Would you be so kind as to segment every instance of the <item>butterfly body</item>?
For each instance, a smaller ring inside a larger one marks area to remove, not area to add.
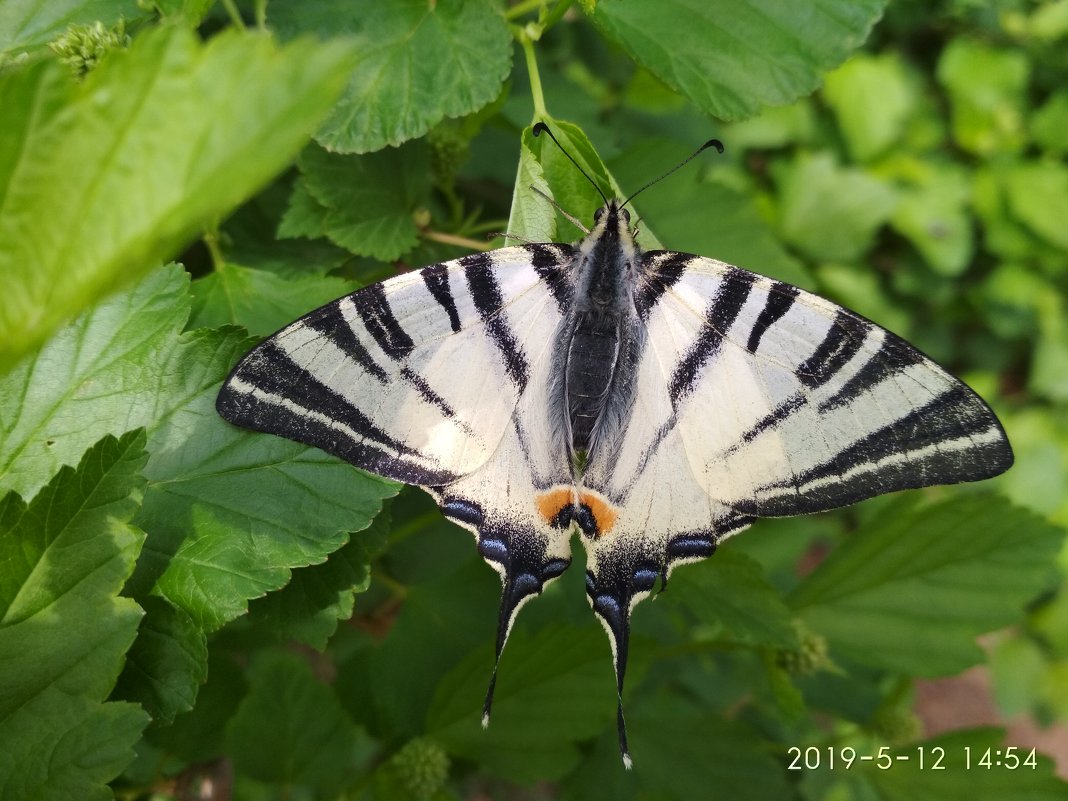
[[[427,267],[357,291],[307,315],[266,340],[237,365],[218,396],[218,412],[231,422],[315,445],[370,471],[425,488],[447,517],[475,533],[480,554],[503,578],[496,647],[498,661],[517,611],[569,566],[571,534],[577,530],[587,551],[586,593],[612,644],[619,699],[626,667],[630,612],[677,564],[708,557],[722,541],[757,518],[809,513],[843,506],[884,492],[987,478],[1009,468],[1013,455],[998,420],[978,396],[904,341],[852,312],[798,288],[704,257],[668,251],[640,252],[629,226],[629,217],[616,201],[608,201],[581,243],[513,246]],[[624,761],[629,764],[620,700],[618,723]],[[488,720],[493,680],[483,714]]]

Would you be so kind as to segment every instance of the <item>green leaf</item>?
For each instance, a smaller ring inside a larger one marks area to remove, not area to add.
[[[1018,747],[1014,750],[1021,766],[1011,770],[992,761],[990,768],[979,766],[979,761],[987,750],[998,751],[1002,758],[1006,752],[1003,730],[990,727],[956,731],[899,749],[892,749],[892,755],[905,754],[908,760],[896,760],[892,769],[880,770],[871,762],[860,765],[882,801],[1001,801],[1008,798],[1025,798],[1029,801],[1059,801],[1068,795],[1068,784],[1055,775],[1053,761],[1042,755],[1036,755],[1036,767],[1024,766],[1023,761],[1030,754],[1031,748]],[[930,770],[933,760],[942,752],[944,770]],[[925,762],[921,770],[917,748],[924,748]],[[965,748],[971,748],[970,770]]]
[[[826,76],[823,96],[834,112],[850,153],[854,161],[867,162],[882,154],[900,140],[916,104],[915,91],[911,85],[902,60],[896,53],[877,56],[860,54]]]
[[[828,152],[811,155],[803,155],[791,164],[785,165],[776,175],[780,190],[779,226],[784,239],[807,255],[817,260],[848,261],[859,258],[872,243],[876,229],[889,219],[897,203],[897,193],[888,185],[863,171],[839,166]]]
[[[1024,163],[1013,165],[1007,175],[1007,195],[1010,208],[1015,217],[1037,234],[1063,250],[1068,250],[1068,228],[1064,225],[1068,217],[1068,168],[1057,160],[1040,163]]]
[[[1050,97],[1033,115],[1030,122],[1030,132],[1036,143],[1049,153],[1054,155],[1068,153],[1068,143],[1062,133],[1068,128],[1068,90],[1061,89],[1053,93]]]
[[[192,709],[199,687],[207,677],[208,650],[204,632],[183,612],[159,597],[149,596],[139,600],[147,613],[139,628],[138,636],[129,652],[115,692],[115,697],[137,702],[149,713],[156,724],[169,725],[177,714]]]
[[[188,313],[187,277],[178,267],[152,271],[141,283],[103,302],[60,330],[41,350],[25,359],[0,382],[0,490],[14,490],[28,497],[45,485],[61,466],[76,464],[88,447],[107,434],[120,435],[129,429],[152,424],[166,382],[175,377],[169,369],[179,333]]]
[[[984,43],[955,37],[942,52],[937,69],[937,79],[947,89],[951,101],[953,138],[962,148],[977,155],[988,156],[1000,152],[1018,152],[1025,144],[1023,107],[1030,69],[1028,59],[1022,52],[996,48]]]
[[[263,270],[253,269],[233,264],[220,264],[211,274],[192,283],[193,303],[192,314],[188,324],[188,328],[215,327],[230,324],[242,326],[252,335],[263,336],[273,333],[302,315],[355,289],[355,285],[341,279],[315,275],[287,278]]]
[[[718,796],[736,801],[761,801],[791,797],[781,765],[767,744],[752,730],[744,724],[728,720],[719,713],[701,709],[680,695],[662,692],[657,695],[638,698],[628,719],[635,778],[644,790],[642,797],[686,801],[707,796],[708,788],[715,788]]]
[[[556,211],[543,195],[553,196],[538,155],[541,150],[539,139],[533,136],[532,129],[529,125],[520,136],[520,154],[516,178],[514,183],[510,214],[506,232],[537,242],[551,242],[557,239]]]
[[[113,53],[81,83],[75,83],[57,63],[39,62],[23,70],[0,73],[0,105],[9,121],[0,134],[0,271],[7,278],[0,304],[0,370],[6,369],[68,319],[107,294],[143,275],[255,191],[293,157],[312,127],[339,93],[352,50],[340,43],[295,42],[281,49],[266,36],[226,32],[202,46],[185,28],[170,26],[142,34],[128,51]]]
[[[788,648],[797,647],[796,637],[792,622],[793,615],[778,593],[768,582],[759,563],[742,553],[725,546],[711,558],[697,565],[683,567],[673,573],[669,582],[669,597],[680,600],[701,624],[716,625],[727,630],[727,639],[746,644],[758,644]]]
[[[308,664],[295,653],[267,652],[258,656],[248,668],[251,687],[227,727],[227,742],[236,770],[259,781],[302,785],[321,790],[323,794],[336,793],[346,779],[358,771],[369,755],[369,742],[344,711],[330,688],[316,680]]]
[[[476,760],[488,771],[522,782],[557,778],[575,767],[581,755],[575,745],[609,727],[616,706],[609,650],[595,627],[551,625],[532,635],[519,628],[510,637],[498,676],[492,718],[487,731],[480,724],[481,705],[486,691],[487,668],[492,665],[492,642],[474,651],[439,682],[427,716],[427,731],[452,754]]]
[[[532,126],[528,126],[522,133],[519,170],[515,187],[508,232],[533,241],[576,241],[585,234],[559,213],[553,213],[551,202],[535,192],[531,185],[544,192],[562,208],[585,225],[592,225],[593,215],[605,203],[597,190],[547,135],[534,136]],[[544,121],[567,152],[608,197],[625,198],[624,193],[581,128],[570,122],[545,117]],[[645,250],[663,247],[647,227],[639,231],[638,242]],[[636,220],[640,216],[632,205],[631,212]]]
[[[0,5],[0,54],[25,50],[47,44],[71,25],[88,24],[100,21],[109,26],[123,19],[130,20],[144,14],[136,0],[51,0],[45,4],[37,0],[4,0]]]
[[[391,0],[388,4],[374,0],[318,0],[300,3],[272,3],[268,8],[269,22],[283,39],[311,31],[326,39],[342,35],[354,43],[360,55],[345,92],[315,138],[330,151],[365,153],[420,137],[444,117],[457,117],[476,111],[496,98],[511,67],[512,40],[500,10],[488,0],[469,0],[463,3],[428,3],[424,0]]]
[[[920,504],[908,497],[893,501],[876,522],[838,547],[794,592],[788,600],[810,626],[827,637],[834,651],[866,665],[923,676],[946,675],[976,664],[983,656],[974,639],[980,634],[1008,625],[1019,618],[1024,604],[1045,589],[1054,557],[1064,538],[1064,531],[996,496],[968,495],[934,504]]]
[[[838,65],[863,42],[884,8],[885,0],[821,0],[809,3],[718,0],[693,4],[682,0],[599,0],[591,16],[603,33],[620,44],[641,65],[711,115],[728,120],[751,116],[765,105],[785,105],[816,89],[824,71]]]
[[[325,563],[293,571],[292,579],[285,587],[251,603],[249,609],[249,621],[281,640],[296,640],[322,651],[336,630],[338,621],[350,618],[353,612],[355,596],[369,588],[371,573],[370,560],[383,546],[390,531],[390,513],[384,509],[366,529],[352,533],[347,544],[332,554]]]
[[[0,499],[0,661],[5,667],[0,689],[0,742],[7,744],[0,752],[0,775],[7,777],[2,789],[6,798],[109,797],[101,784],[116,775],[133,756],[131,750],[148,718],[131,705],[102,703],[117,679],[125,652],[134,639],[142,613],[137,604],[118,595],[132,568],[145,536],[129,522],[138,507],[145,482],[138,474],[145,461],[145,433],[136,430],[120,439],[105,438],[87,452],[77,469],[66,467],[28,504],[13,492]]]
[[[965,177],[960,170],[919,164],[922,177],[916,187],[902,190],[891,221],[892,227],[912,242],[934,272],[947,276],[958,276],[966,270],[973,257],[974,247],[971,218],[966,209],[970,191]]]
[[[425,201],[429,189],[428,152],[423,142],[413,142],[401,146],[362,156],[333,153],[313,145],[302,153],[299,163],[303,177],[302,187],[314,202],[309,204],[297,194],[295,204],[290,207],[293,213],[283,220],[283,231],[299,231],[303,235],[319,230],[337,244],[355,253],[386,261],[396,260],[418,243],[418,229],[412,214]]]

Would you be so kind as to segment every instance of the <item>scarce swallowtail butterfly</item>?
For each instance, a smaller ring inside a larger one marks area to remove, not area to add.
[[[832,509],[896,490],[985,479],[1007,470],[1014,458],[999,420],[975,393],[902,339],[847,309],[795,287],[710,258],[672,251],[640,251],[625,204],[611,199],[595,214],[593,227],[578,244],[523,244],[436,264],[361,289],[308,314],[265,340],[236,366],[217,397],[218,413],[235,424],[313,445],[374,473],[423,488],[435,498],[445,516],[475,533],[479,553],[503,578],[495,652],[498,662],[517,611],[569,567],[571,533],[578,532],[587,552],[587,597],[611,641],[619,702],[618,729],[624,764],[630,765],[621,703],[632,609],[678,564],[710,557],[720,542],[761,517],[791,516]],[[488,723],[496,670],[494,666],[482,718]]]

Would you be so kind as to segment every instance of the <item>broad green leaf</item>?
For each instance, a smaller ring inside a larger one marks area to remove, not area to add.
[[[134,704],[113,702],[102,704],[52,688],[47,688],[23,705],[0,725],[0,801],[71,801],[110,801],[115,797],[106,783],[119,775],[134,757],[134,749],[148,721],[147,714]]]
[[[355,595],[366,590],[370,583],[372,558],[384,545],[390,529],[390,517],[388,509],[380,513],[366,529],[352,532],[348,543],[333,553],[325,563],[295,570],[289,583],[281,589],[251,603],[249,609],[249,622],[280,640],[296,640],[322,651],[336,629],[339,621],[349,619],[353,612]]]
[[[790,165],[784,165],[776,176],[780,191],[779,226],[784,239],[810,257],[820,260],[850,261],[862,255],[872,242],[877,228],[889,219],[898,201],[895,190],[880,180],[860,170],[837,165],[829,152],[811,155],[803,155]]]
[[[534,137],[531,125],[522,134],[519,170],[514,191],[508,232],[533,241],[575,242],[585,234],[559,213],[553,213],[551,201],[537,194],[535,188],[547,193],[559,206],[588,228],[593,225],[593,214],[605,203],[598,191],[546,134]],[[564,148],[607,197],[623,200],[625,195],[580,127],[570,122],[545,118],[545,122]],[[662,247],[657,239],[646,227],[639,231],[638,242],[644,250]],[[640,218],[633,206],[630,211],[634,219]],[[547,211],[539,209],[541,203]]]
[[[326,38],[342,35],[354,43],[360,55],[345,92],[315,137],[329,151],[365,153],[420,137],[444,117],[457,117],[470,113],[495,100],[511,67],[512,38],[497,6],[487,0],[429,3],[424,0],[357,0],[308,0],[300,3],[271,3],[268,7],[268,22],[284,38],[310,32]]]
[[[43,45],[58,36],[70,25],[88,24],[100,21],[110,26],[122,19],[130,20],[144,13],[135,0],[51,0],[44,2],[37,0],[3,0],[0,4],[0,55],[12,51],[19,51]]]
[[[7,278],[0,304],[0,370],[7,369],[62,323],[107,294],[143,275],[250,195],[293,157],[309,132],[339,93],[352,50],[340,43],[295,42],[281,49],[266,36],[226,32],[202,46],[184,27],[170,26],[140,35],[128,51],[114,53],[78,84],[58,64],[46,61],[0,75],[0,104],[9,123],[0,130],[0,272]]]
[[[1065,316],[1068,305],[1061,295],[1055,293],[1037,297],[1039,329],[1039,337],[1034,349],[1032,370],[1029,380],[1029,387],[1038,395],[1062,402],[1068,401],[1068,321]]]
[[[116,688],[115,697],[138,702],[151,716],[155,724],[169,725],[177,714],[192,709],[200,686],[207,677],[208,650],[204,633],[189,616],[160,597],[148,596],[139,600],[146,614],[139,628],[137,638],[127,655],[125,665]]]
[[[897,54],[875,56],[860,54],[826,76],[823,96],[834,112],[853,160],[865,163],[882,154],[899,140],[904,133],[907,121],[915,106],[915,90],[910,83],[903,61]]]
[[[896,762],[892,768],[881,770],[871,761],[860,766],[882,801],[1002,801],[1013,797],[1030,801],[1059,801],[1068,796],[1068,783],[1054,775],[1054,765],[1048,757],[1036,753],[1036,767],[1024,766],[1023,762],[1031,752],[1031,747],[1016,747],[1012,750],[1019,761],[1015,770],[1005,766],[1006,743],[1003,730],[994,728],[978,728],[955,731],[902,748],[891,750]],[[978,765],[987,749],[992,749],[990,768]],[[930,770],[933,760],[942,754],[943,770]],[[924,748],[925,763],[921,770],[918,748]],[[969,765],[966,748],[970,749],[971,760]],[[896,759],[897,755],[905,755],[908,759]]]
[[[628,723],[635,778],[642,788],[641,798],[687,801],[707,796],[708,788],[715,788],[716,795],[736,801],[763,801],[790,797],[780,761],[775,758],[775,750],[745,724],[728,720],[719,713],[704,710],[679,694],[661,693],[636,699]]]
[[[788,600],[811,628],[827,637],[834,651],[860,663],[921,676],[935,676],[956,672],[978,662],[983,655],[975,640],[978,635],[1008,625],[1019,618],[1024,604],[1047,588],[1054,556],[1064,540],[1064,531],[994,495],[966,495],[935,504],[919,504],[907,497],[894,501],[875,522],[838,547],[794,592]]]
[[[288,215],[289,225],[283,219],[284,231],[307,235],[317,230],[351,252],[385,261],[393,261],[414,247],[418,240],[418,229],[412,214],[426,199],[429,190],[428,155],[424,142],[413,142],[366,155],[346,155],[330,152],[314,145],[305,149],[299,160],[303,181]],[[304,190],[314,203],[300,196]]]
[[[728,545],[711,558],[697,565],[682,567],[671,575],[667,597],[679,602],[693,614],[699,625],[713,626],[713,634],[736,642],[789,648],[797,645],[792,620],[792,614],[777,591],[768,583],[758,562],[742,553],[734,551]],[[726,629],[725,635],[717,629]]]
[[[91,445],[107,434],[120,435],[129,429],[153,423],[165,383],[174,376],[168,370],[189,306],[186,276],[178,267],[153,271],[137,285],[95,306],[58,332],[43,348],[25,359],[9,374],[0,379],[0,488],[31,496],[63,466],[76,464]]]
[[[220,264],[211,274],[192,283],[193,300],[189,328],[214,327],[230,324],[242,326],[253,336],[264,336],[273,333],[302,315],[355,289],[355,285],[341,279],[315,275],[287,278],[264,270],[252,269],[234,264]]]
[[[1068,142],[1063,135],[1064,130],[1068,130],[1068,90],[1062,89],[1053,93],[1050,97],[1032,116],[1030,122],[1030,132],[1035,142],[1048,152],[1054,155],[1068,153]]]
[[[198,688],[194,706],[191,711],[178,714],[171,725],[163,727],[153,726],[146,733],[146,740],[155,747],[188,763],[209,762],[222,756],[226,751],[226,726],[248,691],[247,652],[231,652],[232,644],[220,637],[212,639],[210,648],[206,682]]]
[[[1025,143],[1023,108],[1030,69],[1027,57],[1020,51],[996,48],[984,43],[959,37],[953,39],[942,52],[937,69],[937,79],[948,91],[951,102],[953,138],[962,148],[981,157],[1000,152],[1018,152]]]
[[[531,128],[527,127],[521,134],[519,161],[513,191],[510,214],[506,232],[536,242],[551,242],[557,238],[556,212],[543,194],[553,198],[552,192],[546,180],[543,167],[537,155],[540,151],[539,142],[533,135]]]
[[[902,190],[891,220],[892,227],[912,242],[934,272],[947,276],[958,276],[966,270],[972,260],[974,247],[971,217],[966,208],[969,193],[966,178],[961,171],[924,164],[921,170],[923,177],[917,186]]]
[[[145,535],[129,523],[138,508],[145,483],[138,473],[145,462],[145,433],[137,430],[117,440],[108,436],[90,449],[76,469],[67,466],[28,504],[13,492],[0,499],[0,662],[5,668],[0,687],[0,757],[0,797],[62,799],[74,797],[108,798],[102,786],[132,758],[131,748],[148,719],[131,705],[102,703],[117,679],[126,650],[134,639],[142,613],[135,601],[117,595],[132,570]]]
[[[286,210],[278,225],[277,236],[282,239],[306,238],[311,239],[326,237],[326,220],[331,211],[311,194],[305,181],[302,179],[295,182],[289,200]]]
[[[492,664],[493,647],[491,641],[469,655],[438,683],[427,717],[427,731],[453,755],[477,760],[487,771],[521,782],[558,778],[576,765],[580,757],[576,744],[611,726],[616,700],[609,651],[597,628],[551,625],[532,635],[518,628],[509,639],[497,681],[492,718],[486,731],[480,724],[481,704],[485,694],[488,667]]]
[[[1068,167],[1056,160],[1042,163],[1024,163],[1013,165],[1007,176],[1007,195],[1010,208],[1015,217],[1037,234],[1063,250],[1068,250],[1068,226],[1064,225],[1068,217]]]
[[[685,0],[598,0],[591,15],[603,34],[617,42],[641,65],[711,115],[726,120],[751,116],[765,105],[785,105],[815,90],[825,70],[838,65],[863,42],[882,12],[886,0],[818,0],[814,2],[713,0],[696,4]]]
[[[369,756],[369,742],[344,711],[330,688],[315,678],[308,663],[295,653],[265,652],[255,659],[248,669],[251,687],[227,727],[228,750],[238,771],[256,780],[317,788],[326,793],[336,793],[344,781],[354,773]]]

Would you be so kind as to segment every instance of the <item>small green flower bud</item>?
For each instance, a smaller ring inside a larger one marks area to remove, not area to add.
[[[50,43],[50,47],[64,64],[78,77],[82,77],[91,70],[112,50],[126,47],[130,41],[125,31],[125,22],[121,19],[114,28],[108,29],[100,20],[90,25],[72,25],[54,41]]]
[[[426,738],[415,738],[403,746],[390,760],[390,766],[404,791],[413,799],[420,801],[431,798],[441,790],[447,780],[450,766],[447,754],[436,742]]]

